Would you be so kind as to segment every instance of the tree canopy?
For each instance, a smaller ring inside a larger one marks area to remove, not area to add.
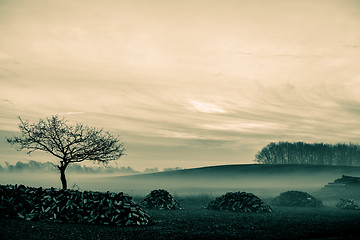
[[[74,125],[68,124],[68,121],[56,115],[45,119],[40,119],[37,123],[32,123],[19,117],[20,122],[19,127],[22,136],[16,136],[6,140],[18,150],[28,149],[28,155],[35,151],[41,151],[49,153],[60,160],[58,167],[60,171],[63,188],[66,189],[67,185],[65,175],[65,171],[69,163],[76,163],[84,161],[93,161],[106,164],[111,161],[117,160],[125,154],[124,144],[120,142],[120,138],[100,129],[88,126],[81,123]]]

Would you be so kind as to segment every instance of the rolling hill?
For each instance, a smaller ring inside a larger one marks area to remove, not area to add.
[[[117,184],[118,188],[138,193],[148,191],[159,188],[164,188],[179,194],[215,194],[222,193],[226,191],[252,191],[261,195],[275,195],[284,190],[293,190],[316,191],[320,189],[326,184],[343,175],[360,176],[360,167],[336,166],[312,165],[271,165],[249,164],[243,164],[239,165],[232,165],[214,166],[165,172],[117,177],[103,178]]]
[[[103,191],[124,192],[133,196],[137,195],[144,196],[154,189],[165,189],[176,195],[211,195],[215,196],[223,194],[229,191],[247,191],[252,192],[262,197],[272,197],[284,191],[291,190],[299,190],[311,192],[319,191],[324,185],[335,180],[343,175],[360,176],[360,167],[338,166],[310,165],[273,165],[251,164],[241,164],[237,165],[231,165],[213,166],[173,171],[144,174],[138,174],[126,176],[80,174],[70,173],[67,174],[69,186],[86,190]],[[36,173],[20,174],[6,174],[2,173],[0,177],[1,184],[22,184],[30,186],[45,187],[60,187],[59,174],[55,174],[49,175]]]

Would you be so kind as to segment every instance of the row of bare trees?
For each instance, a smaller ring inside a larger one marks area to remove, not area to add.
[[[28,161],[18,161],[14,164],[6,162],[2,166],[0,163],[0,172],[18,173],[25,172],[53,173],[59,171],[54,163],[50,162],[42,162],[32,160]],[[119,166],[104,166],[98,165],[88,166],[82,165],[78,164],[69,164],[66,170],[67,173],[71,172],[81,174],[113,174],[124,175],[142,173],[139,171],[137,171],[130,167]]]
[[[355,144],[334,144],[336,145],[322,143],[286,142],[278,142],[276,143],[272,142],[267,145],[260,151],[256,154],[255,159],[256,162],[264,164],[310,164],[331,165],[360,166],[360,146]]]

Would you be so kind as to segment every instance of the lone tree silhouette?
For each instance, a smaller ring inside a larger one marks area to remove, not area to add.
[[[19,151],[24,149],[28,149],[28,155],[35,151],[43,151],[51,154],[60,159],[59,165],[57,166],[60,172],[60,177],[63,189],[67,189],[67,181],[65,175],[65,170],[70,163],[76,163],[88,160],[106,164],[110,161],[118,160],[125,153],[125,149],[118,136],[114,136],[108,132],[79,123],[73,126],[68,124],[67,120],[60,118],[56,115],[45,119],[41,119],[36,123],[31,123],[18,117],[20,121],[19,128],[21,133],[20,137],[7,138],[7,141]]]

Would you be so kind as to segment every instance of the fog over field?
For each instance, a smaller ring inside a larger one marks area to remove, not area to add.
[[[319,191],[327,184],[344,175],[360,176],[360,167],[329,166],[309,165],[253,165],[231,165],[201,168],[172,171],[147,174],[138,174],[126,176],[102,175],[70,173],[68,175],[69,188],[85,190],[124,192],[130,195],[143,196],[147,195],[151,190],[163,188],[178,196],[197,196],[206,195],[215,197],[230,191],[245,191],[254,193],[264,198],[274,197],[284,191],[295,190],[305,191],[313,193]],[[56,187],[61,188],[61,184],[59,178],[59,174],[52,173],[41,174],[28,172],[16,173],[1,173],[0,180],[1,183],[22,184],[40,187]]]

